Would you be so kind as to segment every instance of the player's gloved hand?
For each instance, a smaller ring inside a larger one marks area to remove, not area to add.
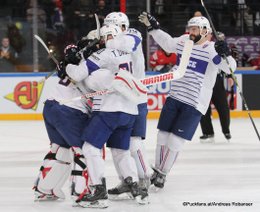
[[[96,39],[93,40],[86,46],[84,52],[83,50],[83,55],[84,59],[87,59],[92,53],[96,52],[99,48],[99,44],[100,40]]]
[[[138,18],[140,22],[147,26],[147,30],[150,31],[156,29],[160,29],[160,25],[158,21],[155,18],[155,17],[146,12],[142,12],[139,16]]]
[[[223,57],[225,56],[223,55],[228,56],[230,55],[230,51],[226,42],[222,40],[219,40],[215,42],[215,49],[219,56],[220,55],[222,57]]]
[[[56,68],[58,77],[61,79],[65,79],[65,78],[67,75],[66,70],[66,66],[64,61],[61,61],[57,67]]]
[[[91,40],[87,39],[86,37],[87,36],[83,37],[77,42],[77,46],[80,50],[87,46],[88,44]]]

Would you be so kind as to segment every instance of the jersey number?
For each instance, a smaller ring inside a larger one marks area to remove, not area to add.
[[[58,83],[64,86],[68,86],[71,82],[69,78],[67,77],[64,78],[66,79],[60,79]]]
[[[119,69],[123,69],[128,71],[132,74],[133,73],[132,66],[132,62],[128,62],[130,63],[123,63],[119,65]]]

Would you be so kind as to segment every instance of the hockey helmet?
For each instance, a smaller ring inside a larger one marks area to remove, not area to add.
[[[206,35],[211,33],[212,31],[211,26],[210,28],[210,24],[208,20],[208,19],[203,16],[199,16],[201,17],[195,17],[191,18],[188,22],[188,27],[197,26],[200,28],[200,33],[202,36],[206,36]],[[206,29],[206,33],[202,35],[203,28],[204,29]]]
[[[126,31],[128,29],[130,24],[129,25],[129,20],[126,14],[121,12],[111,12],[113,13],[109,13],[105,18],[104,21],[104,25],[108,25],[113,24],[118,26],[122,28],[125,28]]]
[[[118,34],[122,33],[122,31],[120,27],[115,25],[105,25],[100,29],[100,33],[106,43],[107,39],[108,41],[108,37],[109,35],[113,37],[114,39]]]

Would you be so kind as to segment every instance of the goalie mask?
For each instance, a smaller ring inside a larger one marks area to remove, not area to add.
[[[81,59],[80,53],[79,55],[78,53],[79,49],[78,48],[76,45],[72,44],[71,44],[67,46],[66,46],[64,50],[64,55],[65,53],[64,60],[66,64],[67,66],[67,64],[71,64],[78,65]]]
[[[113,13],[108,14],[104,20],[104,25],[111,25],[111,24],[119,26],[123,31],[128,29],[130,24],[129,25],[129,20],[126,14],[125,14],[121,12],[111,12]]]
[[[195,17],[191,18],[188,22],[188,27],[196,26],[199,27],[200,31],[200,35],[198,36],[196,36],[195,40],[194,38],[194,43],[198,42],[200,40],[205,37],[209,34],[212,33],[212,28],[211,30],[210,24],[207,18],[206,18],[202,16],[200,17]]]
[[[115,25],[105,25],[101,28],[100,32],[102,37],[106,44],[107,40],[115,38],[118,34],[122,33],[122,32],[121,28]]]

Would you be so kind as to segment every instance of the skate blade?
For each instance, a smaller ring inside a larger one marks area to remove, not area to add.
[[[126,192],[118,195],[113,195],[109,194],[108,196],[109,200],[117,201],[118,200],[132,200],[134,199],[131,193],[130,192]]]
[[[37,191],[35,191],[34,194],[34,202],[49,201],[51,201],[64,200],[64,199],[58,197],[52,194],[47,194],[41,193]]]
[[[78,203],[76,202],[76,198],[75,200],[72,200],[72,207],[83,207]]]
[[[57,197],[52,197],[48,196],[44,195],[46,196],[35,197],[34,202],[50,201],[52,201],[65,200]]]
[[[227,142],[230,142],[232,140],[230,139],[225,138]]]
[[[205,139],[200,139],[200,143],[214,143],[215,142],[214,138],[209,138]]]
[[[108,206],[108,200],[97,200],[99,201],[90,202],[86,201],[82,201],[78,203],[81,207],[86,208],[107,208]]]
[[[142,199],[141,196],[141,195],[137,196],[136,195],[135,199],[137,203],[141,205],[145,205],[151,203],[149,201],[149,197],[148,196]]]
[[[157,193],[161,190],[163,189],[158,187],[157,187],[153,185],[151,185],[149,189],[149,192],[153,193]]]

